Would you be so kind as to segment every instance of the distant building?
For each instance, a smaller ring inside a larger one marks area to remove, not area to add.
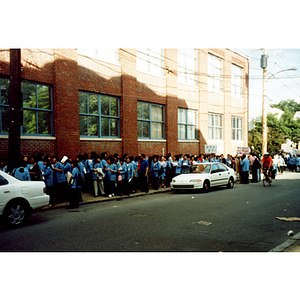
[[[199,154],[205,152],[205,145],[216,145],[219,153],[235,154],[238,146],[248,146],[248,113],[249,59],[243,52],[232,49],[21,49],[22,64],[23,124],[21,131],[21,155],[41,152],[61,156],[65,155],[73,157],[79,153],[102,152],[137,155],[144,153],[148,155],[188,153]],[[7,156],[8,148],[9,107],[8,90],[10,79],[9,62],[9,49],[1,49],[0,57],[0,156]]]

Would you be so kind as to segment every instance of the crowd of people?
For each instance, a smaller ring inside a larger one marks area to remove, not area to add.
[[[256,182],[260,181],[261,175],[261,168],[268,162],[268,167],[276,170],[276,174],[281,174],[287,168],[292,171],[300,171],[300,159],[299,155],[275,155],[271,158],[267,152],[262,159],[254,155],[233,156],[229,154],[226,156],[213,154],[196,156],[189,154],[181,154],[173,156],[169,153],[166,157],[155,155],[148,157],[144,154],[135,157],[126,154],[120,157],[119,154],[109,155],[105,152],[98,155],[93,151],[90,156],[86,153],[83,155],[77,155],[75,160],[65,156],[60,159],[56,154],[52,157],[40,153],[36,156],[25,156],[19,161],[19,166],[12,171],[11,175],[19,179],[32,181],[43,180],[46,186],[46,191],[50,196],[50,205],[60,202],[66,201],[70,201],[69,208],[76,208],[82,200],[82,192],[91,193],[96,197],[101,196],[112,197],[116,195],[127,195],[135,193],[139,190],[147,193],[149,190],[149,183],[154,190],[164,187],[169,187],[173,177],[183,173],[192,165],[196,163],[217,162],[221,162],[229,167],[234,169],[240,182],[244,184],[249,184],[249,175],[252,174],[252,182]],[[7,163],[6,159],[0,159],[0,170],[7,173]]]

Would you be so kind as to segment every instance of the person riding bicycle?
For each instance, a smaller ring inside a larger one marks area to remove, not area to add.
[[[273,161],[268,152],[266,153],[265,153],[262,159],[262,164],[263,172],[266,176],[267,173],[270,178],[272,178]]]

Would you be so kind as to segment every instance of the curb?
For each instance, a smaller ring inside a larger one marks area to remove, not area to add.
[[[128,195],[122,196],[115,196],[110,198],[108,197],[95,197],[88,193],[84,193],[82,194],[83,202],[80,202],[79,206],[86,205],[86,204],[103,202],[114,201],[119,201],[132,198],[155,194],[160,193],[166,193],[171,191],[171,188],[161,188],[158,190],[149,190],[149,192],[148,193],[144,192],[139,192]],[[48,206],[41,209],[43,210],[51,210],[68,207],[69,203],[70,202],[61,202],[63,203],[58,203],[53,206]]]
[[[294,236],[289,238],[288,240],[274,248],[267,252],[282,252],[286,249],[291,246],[296,242],[300,240],[300,231],[298,234],[294,235]]]

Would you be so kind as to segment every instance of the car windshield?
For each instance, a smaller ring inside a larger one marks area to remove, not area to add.
[[[198,165],[194,165],[192,166],[184,172],[185,174],[196,173],[210,173],[211,165],[209,164],[200,164]]]

